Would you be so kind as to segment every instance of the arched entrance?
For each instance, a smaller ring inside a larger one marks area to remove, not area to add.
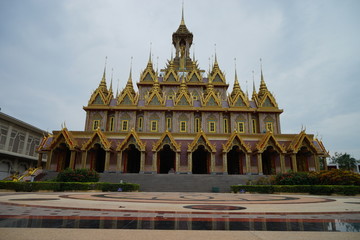
[[[239,146],[233,146],[233,147],[227,154],[227,168],[228,174],[243,174],[243,166],[242,161],[244,153],[240,150]]]
[[[203,145],[200,145],[197,149],[197,150],[192,153],[192,173],[195,174],[208,174],[210,165],[209,163],[210,161],[210,154],[205,148]]]
[[[298,172],[309,172],[309,159],[310,159],[312,155],[310,151],[309,151],[307,147],[302,147],[298,152],[296,155],[296,159],[297,169]]]
[[[262,160],[263,174],[266,175],[272,175],[276,174],[276,160],[279,156],[278,152],[271,146],[268,146],[266,150],[262,153]]]
[[[128,148],[124,151],[125,164],[124,165],[124,172],[127,173],[139,173],[140,171],[140,165],[141,153],[136,147],[134,144],[130,144]]]
[[[91,163],[90,168],[96,171],[97,172],[104,172],[105,158],[106,153],[104,149],[102,148],[100,144],[95,144],[93,148],[90,151]]]
[[[67,145],[65,143],[61,143],[57,149],[56,147],[57,162],[57,170],[58,172],[70,167],[70,160],[71,152]]]
[[[175,153],[170,147],[167,143],[160,152],[159,150],[158,157],[159,155],[158,166],[158,173],[165,174],[165,173],[169,173],[170,169],[172,171],[176,171],[175,162]]]

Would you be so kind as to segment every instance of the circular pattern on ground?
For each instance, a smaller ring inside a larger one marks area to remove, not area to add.
[[[221,205],[188,205],[183,207],[186,208],[196,210],[203,210],[220,211],[237,210],[242,210],[247,208],[243,207],[235,206]]]
[[[123,192],[121,193],[91,194],[80,194],[62,195],[61,197],[82,200],[104,201],[117,202],[126,202],[157,203],[180,204],[187,204],[192,203],[196,204],[200,203],[209,204],[286,204],[313,203],[329,202],[335,200],[324,198],[301,196],[292,197],[279,195],[259,194],[230,194],[202,193],[153,193],[131,192]]]

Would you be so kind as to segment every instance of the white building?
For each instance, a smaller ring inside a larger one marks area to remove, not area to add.
[[[22,173],[29,168],[32,167],[42,166],[43,162],[46,162],[46,155],[41,156],[35,151],[39,145],[41,140],[46,132],[40,129],[22,121],[1,112],[0,113],[0,180],[16,172]]]

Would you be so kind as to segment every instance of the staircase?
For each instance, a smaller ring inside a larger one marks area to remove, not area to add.
[[[240,184],[245,185],[248,180],[255,180],[262,176],[254,175],[221,175],[183,174],[129,174],[107,173],[102,173],[100,176],[100,182],[106,182],[119,183],[121,180],[125,182],[140,184],[140,191],[147,192],[230,192],[230,186]]]

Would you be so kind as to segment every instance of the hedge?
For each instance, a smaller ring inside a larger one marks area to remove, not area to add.
[[[272,193],[276,192],[291,193],[308,193],[318,195],[329,195],[333,194],[348,195],[353,195],[360,194],[360,186],[324,185],[234,185],[230,187],[232,192],[236,193],[240,192],[261,193]]]
[[[86,191],[87,190],[100,190],[104,192],[108,191],[115,192],[120,190],[128,192],[131,191],[138,191],[140,187],[138,184],[126,183],[103,183],[105,182],[97,183],[70,182],[22,182],[4,181],[0,181],[0,189],[14,190],[17,192],[30,192],[42,190],[65,191],[82,190]]]

